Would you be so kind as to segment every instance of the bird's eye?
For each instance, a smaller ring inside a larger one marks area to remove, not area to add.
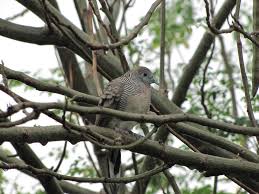
[[[143,74],[146,78],[147,74],[147,73],[143,73]]]

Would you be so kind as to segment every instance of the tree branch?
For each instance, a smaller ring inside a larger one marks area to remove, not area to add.
[[[23,16],[30,11],[27,9],[25,9],[23,10],[22,11],[18,13],[13,15],[6,18],[5,19],[5,20],[10,21],[17,19],[18,17],[22,17]]]
[[[203,36],[195,52],[191,58],[189,62],[185,68],[183,73],[175,90],[172,101],[178,105],[179,106],[185,101],[186,95],[190,85],[191,84],[193,79],[205,58],[206,54],[214,40],[214,35],[209,32],[206,32]],[[215,26],[217,29],[221,27],[231,11],[235,5],[236,0],[226,0],[216,15],[212,22]]]
[[[164,164],[150,171],[137,175],[131,177],[111,178],[102,177],[100,178],[96,178],[78,177],[63,175],[47,169],[44,169],[36,168],[32,166],[24,164],[15,164],[9,163],[11,164],[2,163],[1,165],[0,163],[0,168],[8,170],[9,169],[25,170],[28,171],[37,176],[54,177],[58,179],[59,180],[65,180],[74,181],[80,183],[84,182],[91,183],[127,183],[135,181],[143,178],[147,176],[152,176],[166,169],[170,168],[169,164]]]
[[[98,194],[98,193],[81,187],[70,183],[66,181],[58,181],[58,182],[62,188],[64,192],[74,194]],[[13,157],[8,157],[6,153],[5,153],[6,151],[1,148],[0,149],[0,160],[6,163],[17,164],[19,164],[24,165],[25,163],[23,161]],[[25,170],[24,172],[22,169],[21,173],[22,172],[36,179],[38,178],[30,172]]]
[[[113,116],[120,118],[124,120],[128,120],[137,121],[141,123],[145,122],[160,125],[168,123],[191,122],[210,127],[220,129],[225,131],[234,133],[254,136],[259,134],[259,128],[255,127],[247,127],[235,125],[230,123],[222,122],[207,118],[201,117],[191,114],[178,114],[158,115],[140,114],[121,111],[116,110],[102,107],[87,107],[76,105],[70,104],[64,105],[66,104],[55,102],[51,103],[51,102],[47,103],[33,102],[23,102],[16,105],[10,106],[6,112],[0,112],[0,117],[7,117],[23,109],[30,108],[36,109],[38,111],[42,111],[52,109],[56,109],[63,110],[65,106],[67,111],[76,112],[80,114],[88,113],[89,114],[105,114]],[[1,91],[1,84],[0,89]]]
[[[245,94],[245,98],[247,107],[247,111],[250,121],[252,124],[252,126],[257,127],[257,123],[254,115],[250,97],[248,81],[245,68],[244,61],[243,57],[242,44],[239,31],[236,34],[237,44],[237,48],[239,60],[241,75],[242,80]],[[237,21],[238,21],[239,17],[240,5],[241,1],[239,0],[237,0],[237,2],[236,11],[234,16]],[[259,144],[259,136],[257,136],[257,141]]]
[[[88,95],[84,93],[65,87],[55,84],[43,82],[29,76],[23,73],[18,71],[12,70],[0,64],[0,66],[3,70],[5,74],[8,79],[14,79],[22,82],[40,91],[46,91],[58,94],[64,95],[68,97],[72,98],[72,100],[80,102],[86,102],[90,104],[98,104],[99,98],[94,96]],[[0,74],[2,73],[1,71]]]
[[[32,43],[40,45],[51,45],[53,44],[59,46],[65,46],[63,39],[64,41],[64,39],[62,35],[56,32],[57,33],[49,33],[48,29],[45,27],[33,27],[17,24],[4,20],[0,18],[0,35],[16,40],[23,41],[23,42]]]
[[[129,148],[129,150],[139,153],[152,156],[157,158],[166,162],[193,167],[199,170],[212,170],[214,169],[224,174],[243,173],[248,173],[248,175],[259,175],[259,164],[238,159],[227,159],[215,156],[192,152],[180,150],[180,149],[170,147],[151,140],[147,140],[138,146],[137,147]],[[107,137],[108,138],[115,139],[120,136],[126,143],[133,143],[136,139],[135,135],[125,134],[119,134],[111,129],[93,126],[90,126],[93,130]],[[41,136],[47,138],[47,134],[52,131],[53,131],[53,127],[41,127],[44,132]],[[55,126],[55,130],[59,131],[61,133],[70,134],[67,130],[63,129],[62,126]],[[31,131],[37,131],[37,127],[33,127]]]

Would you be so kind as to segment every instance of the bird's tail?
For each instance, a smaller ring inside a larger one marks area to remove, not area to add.
[[[109,177],[112,178],[119,177],[120,172],[121,158],[121,153],[120,149],[112,149],[111,152],[108,163]],[[119,186],[121,184],[113,183],[112,183],[111,182],[110,187],[111,194],[118,194]]]

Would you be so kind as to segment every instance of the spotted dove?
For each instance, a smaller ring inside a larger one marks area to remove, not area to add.
[[[99,105],[105,107],[127,112],[136,113],[146,113],[149,111],[151,100],[151,88],[150,84],[155,83],[155,80],[152,73],[148,68],[144,67],[139,67],[127,72],[123,75],[109,82],[103,93],[99,102]],[[133,121],[123,121],[115,117],[108,115],[100,114],[96,116],[96,120],[95,124],[99,126],[106,127],[118,130],[131,130],[137,123]],[[111,160],[108,162],[114,166],[111,169],[109,166],[109,171],[113,169],[112,176],[110,173],[110,177],[113,177],[119,173],[121,161],[121,157],[120,150],[112,150],[109,159]]]

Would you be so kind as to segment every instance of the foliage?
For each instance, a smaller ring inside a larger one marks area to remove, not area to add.
[[[166,9],[166,42],[167,50],[169,50],[173,47],[176,47],[180,45],[184,45],[186,47],[190,46],[189,45],[188,40],[190,36],[192,33],[192,25],[194,24],[194,20],[193,5],[191,0],[184,1],[180,0],[173,0],[167,2]],[[160,28],[161,24],[159,18],[159,10],[157,10],[152,18],[152,19],[149,26],[148,25],[150,35],[153,37],[152,40],[151,47],[154,48],[158,48],[160,45]]]

